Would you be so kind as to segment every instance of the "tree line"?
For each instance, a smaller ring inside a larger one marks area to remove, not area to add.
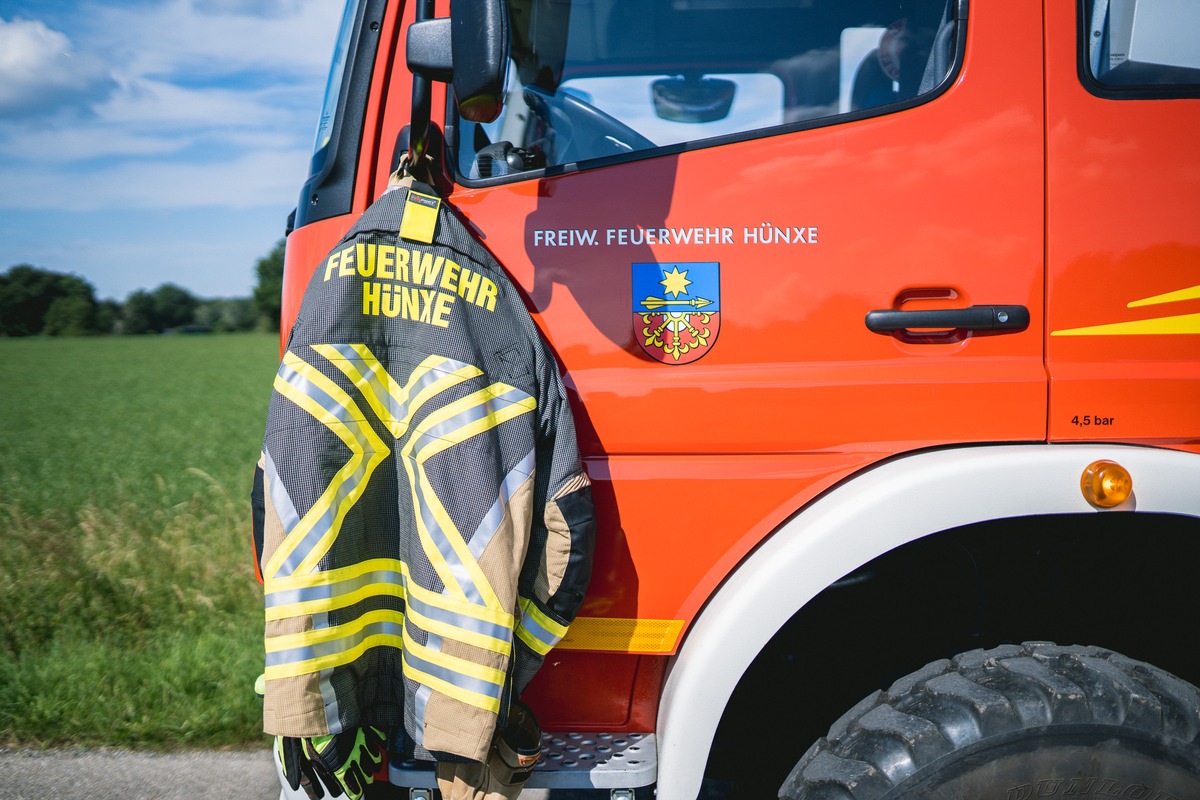
[[[49,271],[27,264],[15,265],[0,275],[0,336],[78,336],[116,334],[142,334],[172,332],[225,332],[255,330],[278,331],[281,308],[284,258],[284,240],[280,240],[269,254],[256,262],[256,284],[251,298],[201,299],[175,284],[165,283],[152,290],[136,289],[122,303],[112,299],[98,300],[93,286],[78,275]]]

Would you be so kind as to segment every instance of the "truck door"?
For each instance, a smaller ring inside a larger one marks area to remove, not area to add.
[[[1200,121],[1200,55],[1193,38],[1200,25],[1200,5],[1157,0],[1047,5],[1048,170],[1048,362],[1051,378],[1049,432],[1054,440],[1098,439],[1132,441],[1194,448],[1200,408],[1200,230],[1196,223],[1200,185],[1200,154],[1194,144]]]
[[[549,5],[514,2],[514,70],[506,114],[487,126],[462,123],[454,135],[459,203],[527,291],[585,403],[591,452],[608,456],[651,453],[797,453],[861,451],[883,454],[953,442],[1045,439],[1045,378],[1042,366],[1043,200],[1041,18],[1034,10],[978,4],[952,3],[689,0],[682,2],[599,1]],[[877,314],[869,330],[869,311],[967,310],[942,319]]]

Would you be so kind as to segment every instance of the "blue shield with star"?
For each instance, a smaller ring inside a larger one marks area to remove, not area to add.
[[[632,263],[633,311],[634,333],[640,347],[652,358],[665,364],[680,365],[693,362],[709,352],[714,345],[720,328],[720,287],[718,262]]]

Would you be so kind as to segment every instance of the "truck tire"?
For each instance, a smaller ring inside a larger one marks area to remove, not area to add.
[[[887,692],[875,692],[849,711],[799,760],[778,793],[789,800],[915,800],[1038,800],[1063,797],[1072,800],[1186,800],[1200,797],[1200,690],[1162,670],[1102,648],[1030,643],[970,652],[932,664],[896,682]]]

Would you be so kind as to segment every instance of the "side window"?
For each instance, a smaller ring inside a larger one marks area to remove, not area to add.
[[[534,170],[664,148],[701,147],[719,141],[765,135],[903,108],[942,85],[954,66],[961,33],[953,12],[960,0],[510,0],[513,46],[504,114],[489,125],[460,122],[455,157],[460,178],[467,182],[512,176]]]
[[[1083,73],[1093,88],[1118,90],[1112,96],[1177,95],[1179,89],[1200,90],[1200,47],[1196,44],[1200,33],[1200,3],[1195,0],[1083,0]],[[1133,92],[1119,90],[1143,90]]]

